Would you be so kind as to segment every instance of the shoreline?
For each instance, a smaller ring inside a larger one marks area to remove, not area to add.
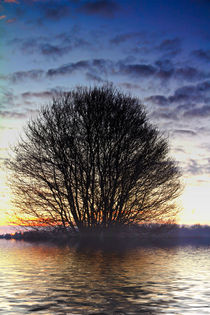
[[[210,226],[202,226],[182,227],[177,226],[172,229],[165,230],[151,229],[148,231],[142,231],[142,227],[137,231],[123,232],[119,231],[115,233],[111,232],[101,233],[83,233],[73,234],[69,232],[53,231],[32,231],[32,230],[23,232],[9,233],[0,235],[0,239],[40,243],[48,243],[60,245],[78,246],[84,247],[109,248],[126,248],[152,246],[176,246],[185,245],[206,246],[210,245]]]

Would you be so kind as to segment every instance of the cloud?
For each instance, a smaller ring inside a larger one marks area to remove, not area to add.
[[[146,77],[144,78],[153,77],[165,81],[172,79],[188,81],[194,81],[210,77],[210,73],[206,73],[197,69],[193,67],[185,66],[187,67],[176,67],[168,60],[164,60],[162,61],[158,61],[154,64],[146,64],[142,63],[136,64],[127,64],[126,62],[118,61],[115,65],[115,71],[125,75],[129,75],[133,77],[141,77],[139,78]],[[117,67],[119,68],[117,71]]]
[[[39,5],[38,6],[41,12],[42,16],[42,22],[45,22],[45,19],[56,21],[63,19],[65,17],[69,16],[70,12],[69,4],[64,3],[64,1],[59,2],[47,1],[42,2],[44,3],[39,3]]]
[[[181,40],[179,38],[176,38],[172,39],[166,39],[161,42],[160,45],[156,47],[156,49],[163,53],[169,57],[169,56],[171,57],[176,55],[181,52]]]
[[[206,62],[210,62],[210,50],[206,50],[200,49],[199,50],[195,50],[192,52],[192,56],[193,55],[199,59]]]
[[[47,77],[53,77],[63,75],[70,75],[76,72],[77,71],[82,71],[86,74],[89,73],[89,75],[96,76],[100,76],[108,73],[112,73],[112,72],[114,68],[114,64],[112,61],[104,59],[94,59],[92,60],[81,60],[77,62],[73,63],[65,64],[59,67],[49,69],[46,74]]]
[[[153,95],[149,97],[146,98],[146,101],[150,101],[155,104],[162,106],[164,106],[172,104],[177,104],[180,106],[176,108],[179,109],[190,109],[190,110],[195,106],[195,102],[205,103],[209,102],[210,82],[210,81],[204,81],[194,85],[187,85],[179,88],[175,90],[173,94],[167,97],[163,95]],[[185,103],[182,105],[180,104]]]
[[[105,82],[101,77],[96,75],[89,72],[87,72],[86,75],[87,80],[95,81],[96,82],[100,83]]]
[[[17,118],[22,119],[20,118],[24,118],[27,116],[23,113],[16,112],[10,111],[12,112],[8,111],[4,111],[0,110],[0,117],[3,118]]]
[[[47,44],[44,44],[40,45],[39,49],[40,49],[41,54],[48,56],[53,56],[57,57],[58,56],[62,56],[71,50],[71,46],[70,45],[62,47],[58,45],[54,45],[46,43]]]
[[[150,97],[145,98],[145,102],[159,106],[154,109],[152,117],[156,119],[162,118],[171,120],[182,119],[181,117],[188,119],[199,118],[206,118],[210,116],[210,99],[209,95],[210,89],[210,81],[205,81],[199,83],[195,85],[187,85],[176,89],[173,94],[167,96],[158,94],[149,96]]]
[[[0,97],[1,109],[6,108],[8,108],[9,105],[10,107],[14,105],[15,97],[15,96],[12,89],[7,87],[0,87]]]
[[[183,135],[196,136],[197,135],[196,132],[192,131],[193,130],[180,129],[176,129],[172,131],[174,132],[172,133],[179,135]]]
[[[63,44],[57,44],[59,45],[46,43],[41,44],[37,47],[39,52],[43,55],[53,57],[60,57],[68,53],[74,49],[81,48],[85,48],[90,46],[90,44],[86,41],[81,39],[76,39],[71,41],[71,43],[67,45]]]
[[[118,35],[117,35],[110,40],[111,45],[112,44],[116,44],[117,45],[122,43],[128,40],[135,38],[139,38],[139,40],[142,36],[146,35],[142,32],[129,32],[131,33],[126,33]]]
[[[207,171],[205,166],[201,165],[194,159],[190,159],[187,164],[186,171],[188,173],[194,175],[199,175],[205,173],[207,172],[205,171]]]
[[[43,91],[39,92],[25,92],[21,94],[22,98],[26,99],[31,98],[52,98],[53,95],[55,95],[56,91]]]
[[[5,3],[14,3],[18,4],[20,2],[16,0],[4,0]]]
[[[191,102],[187,102],[183,104],[177,106],[177,108],[176,108],[178,112],[184,112],[190,110],[191,110],[197,106],[196,103],[194,103],[190,101]]]
[[[183,101],[185,102],[187,101],[191,101],[196,102],[194,101],[201,102],[205,102],[209,100],[208,95],[209,95],[210,87],[210,81],[203,81],[203,82],[193,85],[184,86],[180,88],[176,89],[176,90],[173,95],[169,97],[169,101],[176,103],[179,103]]]
[[[151,116],[153,120],[154,119],[157,120],[161,119],[168,120],[177,120],[178,118],[177,113],[174,111],[168,112],[170,111],[165,111],[157,110],[159,111],[154,111]]]
[[[19,48],[22,51],[20,52],[31,54],[37,51],[38,49],[39,42],[43,40],[42,37],[38,38],[34,37],[32,37],[28,39],[24,39],[16,37],[10,41],[9,40],[9,44],[11,44],[15,46],[15,49]]]
[[[52,68],[47,71],[47,76],[51,77],[52,76],[71,74],[76,71],[82,70],[94,74],[98,74],[102,75],[103,74],[118,75],[118,74],[131,76],[135,78],[138,77],[150,77],[156,73],[156,69],[152,65],[140,64],[131,64],[125,65],[122,61],[116,62],[112,62],[111,60],[103,59],[94,59],[92,60],[81,60],[75,63],[71,63],[63,65],[57,68]]]
[[[146,97],[146,101],[148,101],[154,103],[158,105],[163,106],[169,105],[169,101],[168,98],[162,95],[154,95],[152,96],[151,96],[147,98]]]
[[[185,112],[184,115],[185,118],[206,118],[210,116],[210,105],[206,105],[202,106],[198,108],[193,109]]]
[[[141,89],[140,85],[136,84],[128,83],[129,82],[125,82],[118,84],[124,88],[129,89],[127,90],[134,89]]]
[[[88,1],[85,3],[80,7],[80,11],[90,15],[98,15],[106,17],[113,17],[115,14],[119,9],[119,5],[113,1],[109,0],[100,0],[96,1]]]
[[[8,76],[8,79],[13,83],[18,83],[28,79],[33,80],[38,80],[42,78],[44,74],[44,71],[40,69],[32,69],[34,70],[24,71],[18,71],[13,73]]]
[[[155,75],[156,71],[156,69],[154,66],[147,64],[133,64],[127,65],[120,62],[119,65],[120,67],[119,72],[122,74],[126,74],[130,75],[134,77],[149,77]]]
[[[171,78],[178,80],[191,81],[196,81],[210,77],[210,73],[203,72],[196,68],[188,66],[179,67],[171,66],[166,67],[160,64],[160,65],[156,63],[157,67],[158,66],[156,70],[156,75],[159,79],[163,80],[167,80]]]
[[[71,63],[63,65],[57,68],[52,68],[48,70],[46,74],[48,78],[49,77],[54,77],[58,75],[62,75],[71,74],[76,71],[79,70],[89,69],[90,64],[89,61],[83,60],[82,60],[75,63]]]
[[[21,71],[13,73],[9,77],[13,82],[17,82],[18,80],[31,79],[37,80],[41,78],[45,75],[49,78],[55,78],[56,76],[71,75],[76,72],[79,72],[84,75],[88,75],[100,77],[100,79],[104,80],[103,75],[107,77],[108,74],[110,81],[112,76],[123,76],[130,80],[141,79],[145,80],[152,79],[160,79],[162,84],[168,84],[169,80],[175,80],[192,81],[210,76],[210,74],[207,74],[193,68],[188,67],[184,68],[167,67],[157,63],[153,64],[139,63],[129,63],[129,59],[114,61],[107,59],[100,58],[98,59],[82,60],[72,63],[67,63],[60,66],[48,69],[46,72],[39,69],[35,69],[27,71]],[[195,98],[203,94],[202,89],[206,90],[202,82],[203,86],[199,85],[195,88],[194,86],[184,86],[185,91],[181,89],[177,89],[174,95],[171,95],[170,102],[175,102],[175,99],[185,101],[190,98],[187,94],[192,94],[193,91]],[[60,56],[64,53],[68,46],[59,47],[55,45],[48,45],[43,48],[42,53],[49,57]],[[159,95],[154,97],[152,100],[160,105],[167,101]],[[135,84],[135,82],[130,82],[131,84]],[[194,93],[194,89],[198,89]],[[36,48],[37,43],[35,45]]]
[[[16,18],[12,18],[14,19],[10,19],[6,20],[6,23],[14,23],[16,20]]]
[[[173,79],[189,81],[194,81],[210,77],[210,73],[205,73],[202,71],[197,70],[196,68],[190,67],[186,67],[174,68],[176,67],[165,68],[156,64],[157,65],[147,64],[127,64],[122,62],[118,62],[119,69],[119,73],[121,74],[125,74],[129,75],[133,77],[146,77],[144,78],[151,77],[155,77],[165,81],[169,79]]]
[[[210,76],[209,73],[205,73],[202,71],[200,71],[196,68],[188,66],[184,67],[181,67],[176,69],[174,74],[175,78],[180,79],[184,79],[189,81],[198,80],[209,77]]]
[[[16,37],[9,41],[8,44],[13,45],[15,49],[19,48],[24,54],[40,54],[44,56],[49,57],[55,58],[60,57],[68,53],[74,49],[89,48],[91,45],[91,43],[84,39],[68,33],[59,34],[53,38],[51,38],[44,36],[35,37],[27,38],[22,38]]]

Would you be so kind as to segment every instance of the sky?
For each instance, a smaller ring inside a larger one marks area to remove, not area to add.
[[[210,0],[71,0],[1,0],[0,5],[0,225],[7,225],[12,213],[11,194],[7,181],[7,172],[3,162],[8,158],[11,146],[17,142],[28,120],[36,115],[41,105],[48,104],[55,91],[67,91],[79,85],[89,86],[110,82],[123,91],[139,98],[146,108],[150,119],[168,139],[172,158],[176,160],[182,172],[183,193],[178,202],[181,209],[178,222],[182,224],[210,224],[210,66]]]

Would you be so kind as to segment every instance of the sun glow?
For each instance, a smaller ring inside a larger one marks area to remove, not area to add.
[[[190,178],[185,178],[185,188],[179,200],[180,200],[181,207],[182,209],[178,217],[178,223],[183,224],[210,224],[210,176],[205,175],[198,177],[194,176]],[[0,170],[0,226],[8,224],[12,221],[14,221],[11,199],[11,192],[7,184],[7,172],[2,163]],[[18,137],[19,133],[15,128],[13,121],[7,121],[7,127],[2,125],[0,132],[0,146],[1,144],[0,158],[2,161],[7,157],[9,144],[14,144]],[[19,125],[18,131],[21,129]]]
[[[206,224],[210,225],[210,210],[209,212],[210,204],[210,183],[204,180],[202,181],[198,184],[198,182],[192,182],[192,179],[190,184],[189,182],[188,184],[184,190],[182,196],[180,197],[183,208],[179,216],[180,220],[179,220],[181,224]]]

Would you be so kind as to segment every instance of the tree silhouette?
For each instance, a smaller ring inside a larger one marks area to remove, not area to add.
[[[180,191],[180,174],[175,162],[168,157],[168,145],[167,141],[154,126],[149,123],[144,108],[138,99],[122,93],[109,84],[101,87],[87,88],[80,87],[68,93],[61,93],[54,98],[51,105],[43,107],[36,118],[31,120],[26,126],[24,135],[14,149],[13,156],[8,163],[15,204],[18,214],[19,220],[28,225],[62,226],[69,229],[83,231],[88,229],[93,230],[99,230],[117,226],[123,226],[140,222],[161,222],[172,218],[176,213],[176,206],[174,202]]]

